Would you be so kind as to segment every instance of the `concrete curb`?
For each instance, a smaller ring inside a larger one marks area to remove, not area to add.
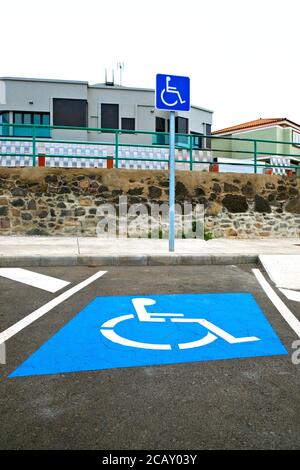
[[[257,264],[259,255],[229,254],[231,255],[193,255],[177,254],[155,255],[145,255],[83,255],[61,256],[48,256],[38,255],[24,256],[20,255],[10,256],[0,256],[0,267],[29,267],[68,266],[156,266],[201,265],[221,265],[244,264]]]

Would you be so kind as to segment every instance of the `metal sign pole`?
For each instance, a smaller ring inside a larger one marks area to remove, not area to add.
[[[161,74],[156,74],[156,80],[155,99],[156,109],[170,112],[170,129],[169,136],[170,140],[169,145],[169,251],[174,253],[175,249],[175,165],[175,111],[184,112],[190,110],[190,77]]]
[[[170,111],[170,140],[169,147],[170,145],[169,166],[169,251],[174,253],[175,228],[175,111]]]

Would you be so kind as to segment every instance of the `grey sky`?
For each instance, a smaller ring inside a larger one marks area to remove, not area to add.
[[[2,45],[1,49],[0,76],[19,76],[86,80],[91,83],[104,82],[104,68],[112,69],[119,60],[125,63],[123,85],[154,88],[156,72],[191,76],[191,97],[193,104],[214,110],[214,129],[261,117],[286,117],[300,123],[299,89],[299,30],[300,8],[299,0],[150,0],[111,0],[12,0],[1,2],[0,15]]]

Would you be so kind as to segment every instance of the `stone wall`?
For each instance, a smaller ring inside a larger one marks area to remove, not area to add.
[[[68,235],[95,236],[99,216],[96,209],[102,204],[108,202],[118,204],[120,195],[128,196],[128,205],[140,202],[147,203],[168,202],[168,173],[164,171],[130,170],[27,168],[6,169],[2,168],[0,172],[0,235]],[[176,175],[176,201],[181,204],[185,202],[199,203],[205,205],[205,231],[211,233],[213,237],[231,237],[246,238],[269,237],[300,237],[300,178],[268,175],[226,174],[190,172],[179,171]]]

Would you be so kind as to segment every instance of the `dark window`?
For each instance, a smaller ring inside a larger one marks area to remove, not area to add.
[[[7,112],[2,112],[4,113],[0,113],[0,124],[2,124],[0,127],[0,136],[8,136],[9,134],[9,126],[4,125],[6,124],[9,124],[9,113]]]
[[[165,132],[165,119],[160,117],[156,117],[156,132]]]
[[[179,116],[175,118],[175,133],[178,134],[188,134],[188,120],[187,118],[179,117]],[[176,145],[180,146],[181,147],[185,147],[189,145],[189,138],[186,136],[180,135],[176,135],[175,140]]]
[[[166,121],[165,119],[160,117],[156,117],[156,132],[158,133],[167,131],[166,130]],[[156,137],[156,141],[155,143],[159,145],[160,144],[165,145],[166,140],[166,136],[157,134]]]
[[[80,99],[69,99],[53,98],[53,124],[59,126],[83,127],[87,127],[87,101]]]
[[[207,136],[210,136],[211,134],[211,126],[210,124],[206,124],[205,127],[205,131]],[[206,140],[206,148],[211,149],[211,138],[207,137]]]
[[[25,125],[45,125],[45,126],[50,124],[50,113],[40,113],[18,112],[13,112],[13,123],[23,125],[19,127],[17,126],[13,128],[13,135],[20,137],[31,137],[33,134],[33,127],[28,127]],[[36,128],[35,133],[36,137],[50,137],[50,128]]]
[[[177,133],[188,134],[188,119],[186,118],[180,117],[176,117],[175,120],[175,132]]]
[[[121,124],[122,130],[135,130],[135,119],[133,118],[122,118],[121,120]]]
[[[106,129],[119,129],[119,105],[117,104],[110,104],[102,103],[101,106],[101,128]]]

